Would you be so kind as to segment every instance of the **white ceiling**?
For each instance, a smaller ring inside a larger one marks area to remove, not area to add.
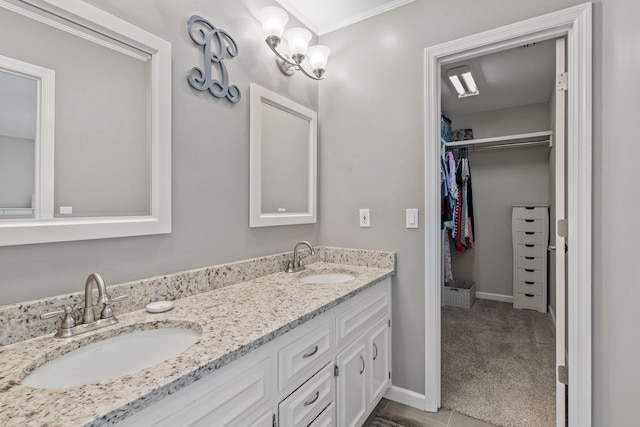
[[[516,48],[452,64],[443,65],[442,72],[443,76],[441,98],[442,111],[446,114],[451,115],[467,114],[533,104],[548,102],[555,84],[555,40],[549,40],[524,47]],[[457,94],[446,76],[446,70],[463,65],[469,65],[479,90],[479,95],[465,98],[458,99]]]
[[[35,135],[37,116],[37,85],[35,80],[0,71],[0,108],[0,135],[30,139],[35,139]]]
[[[279,4],[317,35],[322,35],[347,26],[403,5],[413,2],[415,0],[324,0],[320,1],[316,0],[276,0]]]

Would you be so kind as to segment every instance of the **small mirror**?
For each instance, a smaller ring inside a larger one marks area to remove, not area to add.
[[[317,113],[288,99],[252,83],[250,89],[250,227],[256,227],[316,223]]]

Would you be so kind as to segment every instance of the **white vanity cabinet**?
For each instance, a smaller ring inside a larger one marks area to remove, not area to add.
[[[337,381],[337,406],[338,410],[337,417],[338,425],[346,427],[352,427],[357,426],[360,420],[364,417],[367,407],[366,386],[367,382],[365,370],[366,366],[366,343],[364,339],[360,338],[354,342],[343,351],[337,355],[336,364],[338,372]]]
[[[390,319],[386,319],[381,322],[368,333],[367,344],[369,370],[367,368],[368,403],[369,407],[377,405],[380,400],[389,387],[391,382],[391,367],[390,363],[391,359],[390,334]]]
[[[342,427],[352,427],[361,425],[379,401],[390,385],[390,295],[386,293],[377,293],[337,318],[337,336],[344,339],[338,342],[338,353],[336,357],[337,377],[337,424]]]
[[[119,426],[176,426],[327,427],[360,426],[379,401],[390,385],[390,277],[335,307],[193,383],[123,420]]]
[[[385,318],[339,353],[336,358],[337,374],[337,388],[336,392],[337,406],[337,420],[339,426],[352,427],[361,425],[375,407],[389,387],[391,382],[390,365],[390,325],[387,317]]]

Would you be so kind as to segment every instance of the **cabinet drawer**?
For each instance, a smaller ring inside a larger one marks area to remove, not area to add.
[[[545,264],[545,258],[541,257],[537,257],[529,256],[526,257],[522,256],[518,256],[516,263],[516,268],[523,269],[535,269],[542,270]]]
[[[545,240],[545,233],[533,231],[518,231],[516,236],[516,240],[518,244],[534,244],[543,245],[547,243]]]
[[[516,220],[516,229],[518,232],[522,231],[544,232],[544,224],[543,220],[533,219],[529,219],[525,220]]]
[[[336,427],[335,410],[335,403],[333,403],[327,407],[308,427]]]
[[[516,292],[524,294],[543,295],[543,289],[544,283],[528,281],[522,281],[518,280],[516,283]]]
[[[513,208],[515,209],[517,219],[537,219],[541,220],[545,218],[547,208],[543,207],[536,207],[530,208],[522,207]]]
[[[545,310],[545,306],[546,302],[542,295],[516,293],[515,297],[516,299],[516,308],[529,308],[539,310]]]
[[[546,254],[546,245],[524,244],[517,244],[517,257],[544,257]]]
[[[271,373],[275,366],[270,357],[256,363],[246,361],[241,359],[224,368],[220,374],[214,373],[198,380],[192,384],[166,397],[162,400],[123,420],[118,426],[146,426],[163,427],[186,426],[197,427],[204,426],[245,427],[249,425],[259,425],[263,419],[257,417],[264,414],[274,391]]]
[[[376,295],[363,302],[353,309],[341,315],[336,318],[336,331],[338,344],[362,332],[377,320],[388,315],[389,311],[389,296],[387,292],[383,292]]]
[[[331,360],[333,336],[332,333],[332,323],[327,323],[322,326],[314,330],[291,343],[279,350],[278,355],[278,362],[279,390],[281,391],[293,383],[297,381],[301,383],[302,377],[309,378],[312,373],[315,372]]]
[[[545,282],[546,276],[543,270],[527,269],[522,269],[518,268],[516,276],[518,281],[540,282],[541,283]]]
[[[280,403],[279,408],[280,427],[307,426],[326,408],[334,401],[335,388],[335,383],[333,373],[333,364],[329,363],[304,384],[297,390]]]

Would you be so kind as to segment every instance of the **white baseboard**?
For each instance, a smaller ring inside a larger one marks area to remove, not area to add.
[[[551,306],[549,304],[548,309],[548,311],[550,314],[551,315],[554,326],[556,325],[556,319],[554,311],[553,311]]]
[[[425,405],[425,395],[421,394],[402,388],[392,385],[387,391],[384,395],[385,398],[420,410],[424,411]]]
[[[477,299],[482,299],[498,301],[503,302],[513,303],[513,296],[507,295],[490,293],[482,292],[476,292],[475,294]]]

